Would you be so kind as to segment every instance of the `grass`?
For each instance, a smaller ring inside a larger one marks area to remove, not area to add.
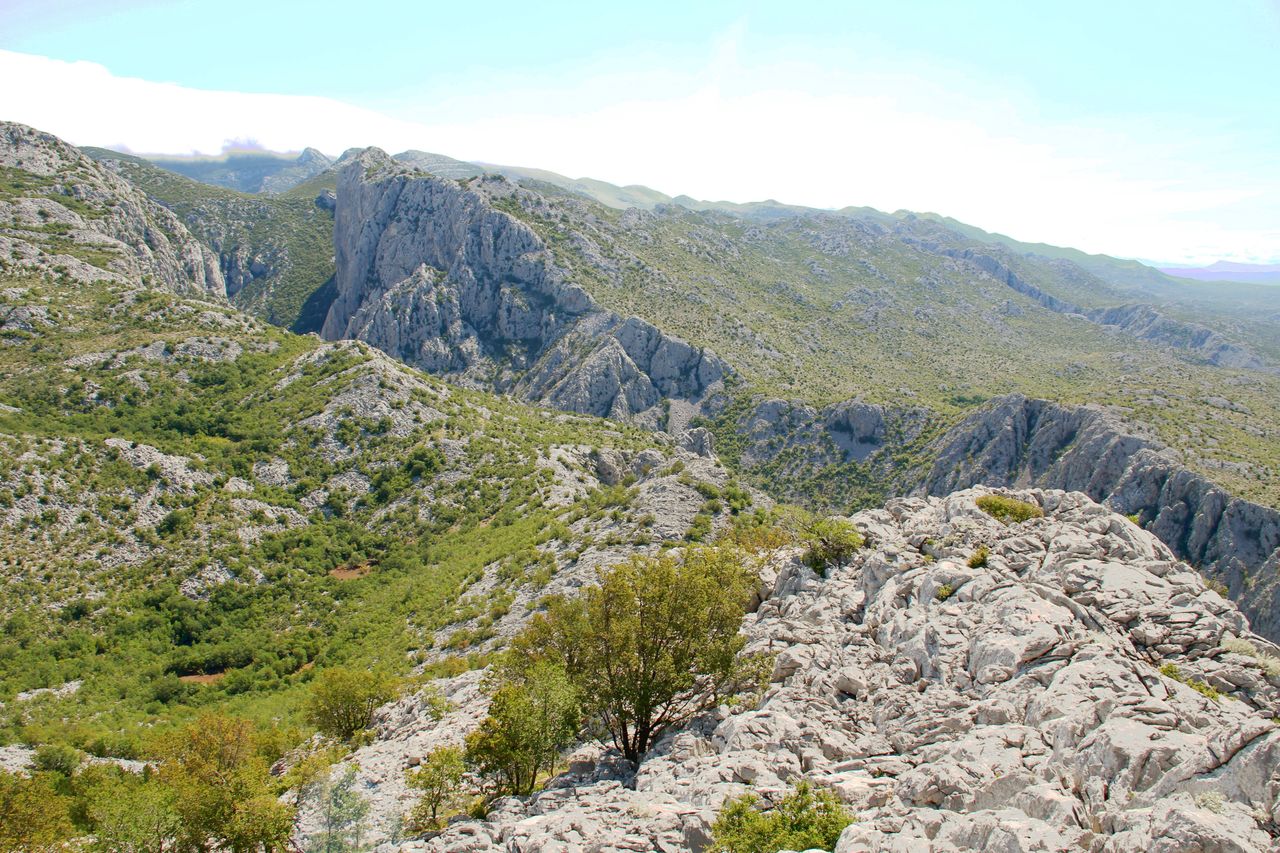
[[[1226,637],[1221,643],[1221,647],[1224,651],[1245,656],[1252,659],[1256,666],[1260,669],[1270,678],[1280,678],[1280,659],[1273,655],[1258,651],[1252,642],[1242,638]]]

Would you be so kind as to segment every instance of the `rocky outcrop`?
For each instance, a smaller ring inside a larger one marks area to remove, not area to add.
[[[0,269],[13,274],[60,275],[82,283],[102,279],[145,284],[185,294],[226,295],[225,282],[214,254],[192,237],[175,215],[137,190],[133,185],[56,137],[13,122],[0,122],[0,167],[23,176],[0,196],[0,255]]]
[[[749,649],[776,655],[770,686],[758,701],[723,706],[658,743],[635,775],[593,746],[569,758],[569,770],[532,797],[499,800],[485,820],[459,819],[437,838],[381,847],[408,851],[704,850],[723,801],[749,791],[770,803],[803,779],[829,788],[848,804],[857,819],[842,835],[835,852],[928,850],[1263,851],[1275,849],[1280,803],[1280,732],[1272,718],[1280,711],[1280,649],[1251,633],[1243,616],[1152,535],[1079,493],[1029,489],[1014,496],[1041,506],[1045,516],[1010,527],[979,510],[977,489],[945,497],[900,499],[852,518],[870,541],[848,564],[819,578],[792,553],[779,554],[765,568],[767,598],[743,623]],[[444,720],[396,716],[399,726],[426,729],[474,725],[474,675],[448,693],[454,707]],[[969,566],[978,548],[987,548],[985,565]]]
[[[1166,543],[1178,556],[1225,584],[1260,634],[1280,638],[1280,511],[1231,496],[1201,475],[1192,472],[1156,440],[1135,435],[1127,425],[1097,407],[1063,405],[1014,395],[997,400],[957,425],[934,443],[935,462],[917,491],[935,496],[976,484],[1052,487],[1081,491],[1123,513],[1138,515],[1144,526]]]
[[[659,425],[663,399],[697,400],[728,371],[716,355],[664,334],[649,323],[600,310],[531,227],[501,208],[523,191],[501,177],[487,177],[468,187],[397,162],[375,148],[347,157],[339,178],[334,234],[337,267],[336,294],[321,331],[327,339],[361,339],[413,365],[477,386],[489,387],[567,410]]]

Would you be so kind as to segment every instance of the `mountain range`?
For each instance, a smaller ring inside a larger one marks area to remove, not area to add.
[[[1211,849],[1266,849],[1277,834],[1274,776],[1280,652],[1280,291],[1258,283],[1197,282],[1124,260],[1013,240],[935,214],[710,202],[536,170],[470,163],[419,151],[233,155],[215,160],[150,159],[71,144],[19,124],[0,124],[0,518],[5,528],[0,734],[12,745],[66,742],[108,761],[148,757],[147,731],[178,725],[215,706],[273,725],[296,725],[316,670],[385,667],[410,679],[353,755],[385,844],[409,797],[402,772],[430,748],[460,739],[485,713],[482,673],[551,593],[573,594],[604,566],[716,539],[781,502],[851,519],[869,543],[849,564],[818,572],[789,544],[760,556],[761,586],[743,633],[777,659],[757,706],[726,706],[656,747],[653,762],[625,772],[588,746],[548,790],[399,849],[485,850],[519,836],[534,850],[607,837],[607,849],[704,849],[719,804],[751,783],[775,792],[807,774],[836,790],[867,819],[844,832],[838,850],[888,850],[939,837],[952,847],[1156,849],[1157,839]],[[994,490],[1040,512],[1019,525],[990,517],[976,501]],[[302,807],[303,836],[318,818]]]
[[[1171,276],[1202,281],[1229,282],[1241,282],[1261,284],[1280,284],[1280,265],[1269,265],[1247,264],[1223,261],[1218,261],[1206,267],[1161,267],[1161,271]]]

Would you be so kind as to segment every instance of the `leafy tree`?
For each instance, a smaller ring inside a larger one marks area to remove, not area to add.
[[[356,777],[356,768],[349,765],[335,781],[330,774],[324,774],[302,793],[317,805],[322,829],[308,838],[307,853],[345,853],[361,850],[360,837],[365,828],[365,820],[370,808],[368,801],[355,789]]]
[[[419,766],[406,774],[408,785],[422,791],[421,798],[410,815],[410,823],[421,832],[441,828],[441,810],[450,808],[457,800],[462,790],[462,781],[465,770],[464,751],[457,746],[445,746],[432,751]]]
[[[70,816],[71,800],[57,790],[54,773],[37,773],[29,777],[0,771],[0,851],[30,851],[36,853],[61,849],[61,844],[75,835]]]
[[[174,792],[154,778],[141,778],[131,773],[115,772],[100,780],[87,792],[88,814],[95,838],[94,849],[106,853],[166,853],[173,848],[173,840],[181,834],[179,820],[174,808]]]
[[[712,827],[713,843],[709,853],[773,853],[778,850],[833,850],[841,833],[853,821],[853,817],[830,790],[816,790],[807,782],[801,782],[792,793],[783,798],[773,810],[763,811],[755,794],[747,794],[726,804]]]
[[[323,671],[314,684],[308,711],[308,720],[327,736],[348,740],[368,727],[377,708],[395,696],[392,680],[378,672],[335,667]]]
[[[575,600],[555,600],[514,643],[510,666],[520,667],[530,660],[552,660],[569,672],[588,716],[604,725],[615,746],[633,763],[638,763],[653,742],[665,732],[715,704],[725,695],[738,691],[754,668],[740,655],[745,639],[737,633],[755,580],[737,549],[703,547],[687,549],[682,560],[670,554],[636,558],[600,573],[598,586],[587,587]]]
[[[534,790],[539,774],[552,770],[562,750],[571,743],[577,732],[580,715],[578,698],[563,667],[556,662],[541,661],[533,664],[498,687],[492,698],[488,716],[466,740],[466,760],[482,774],[498,781],[500,789],[518,795],[526,795]]]
[[[233,853],[285,851],[294,812],[276,800],[270,785],[269,765],[252,724],[246,720],[209,714],[165,740],[159,778],[172,791],[174,811],[180,820],[179,850],[202,851],[219,844]]]

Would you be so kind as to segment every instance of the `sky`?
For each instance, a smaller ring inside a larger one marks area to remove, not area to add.
[[[74,142],[142,153],[216,154],[231,146],[297,151],[308,145],[335,155],[350,147],[376,145],[392,152],[414,148],[474,161],[529,166],[713,200],[777,200],[823,208],[857,206],[935,212],[1018,238],[1167,263],[1280,263],[1280,0],[1076,0],[1070,3],[985,0],[650,2],[642,4],[363,0],[359,3],[161,0],[0,0],[0,119],[28,123]]]

